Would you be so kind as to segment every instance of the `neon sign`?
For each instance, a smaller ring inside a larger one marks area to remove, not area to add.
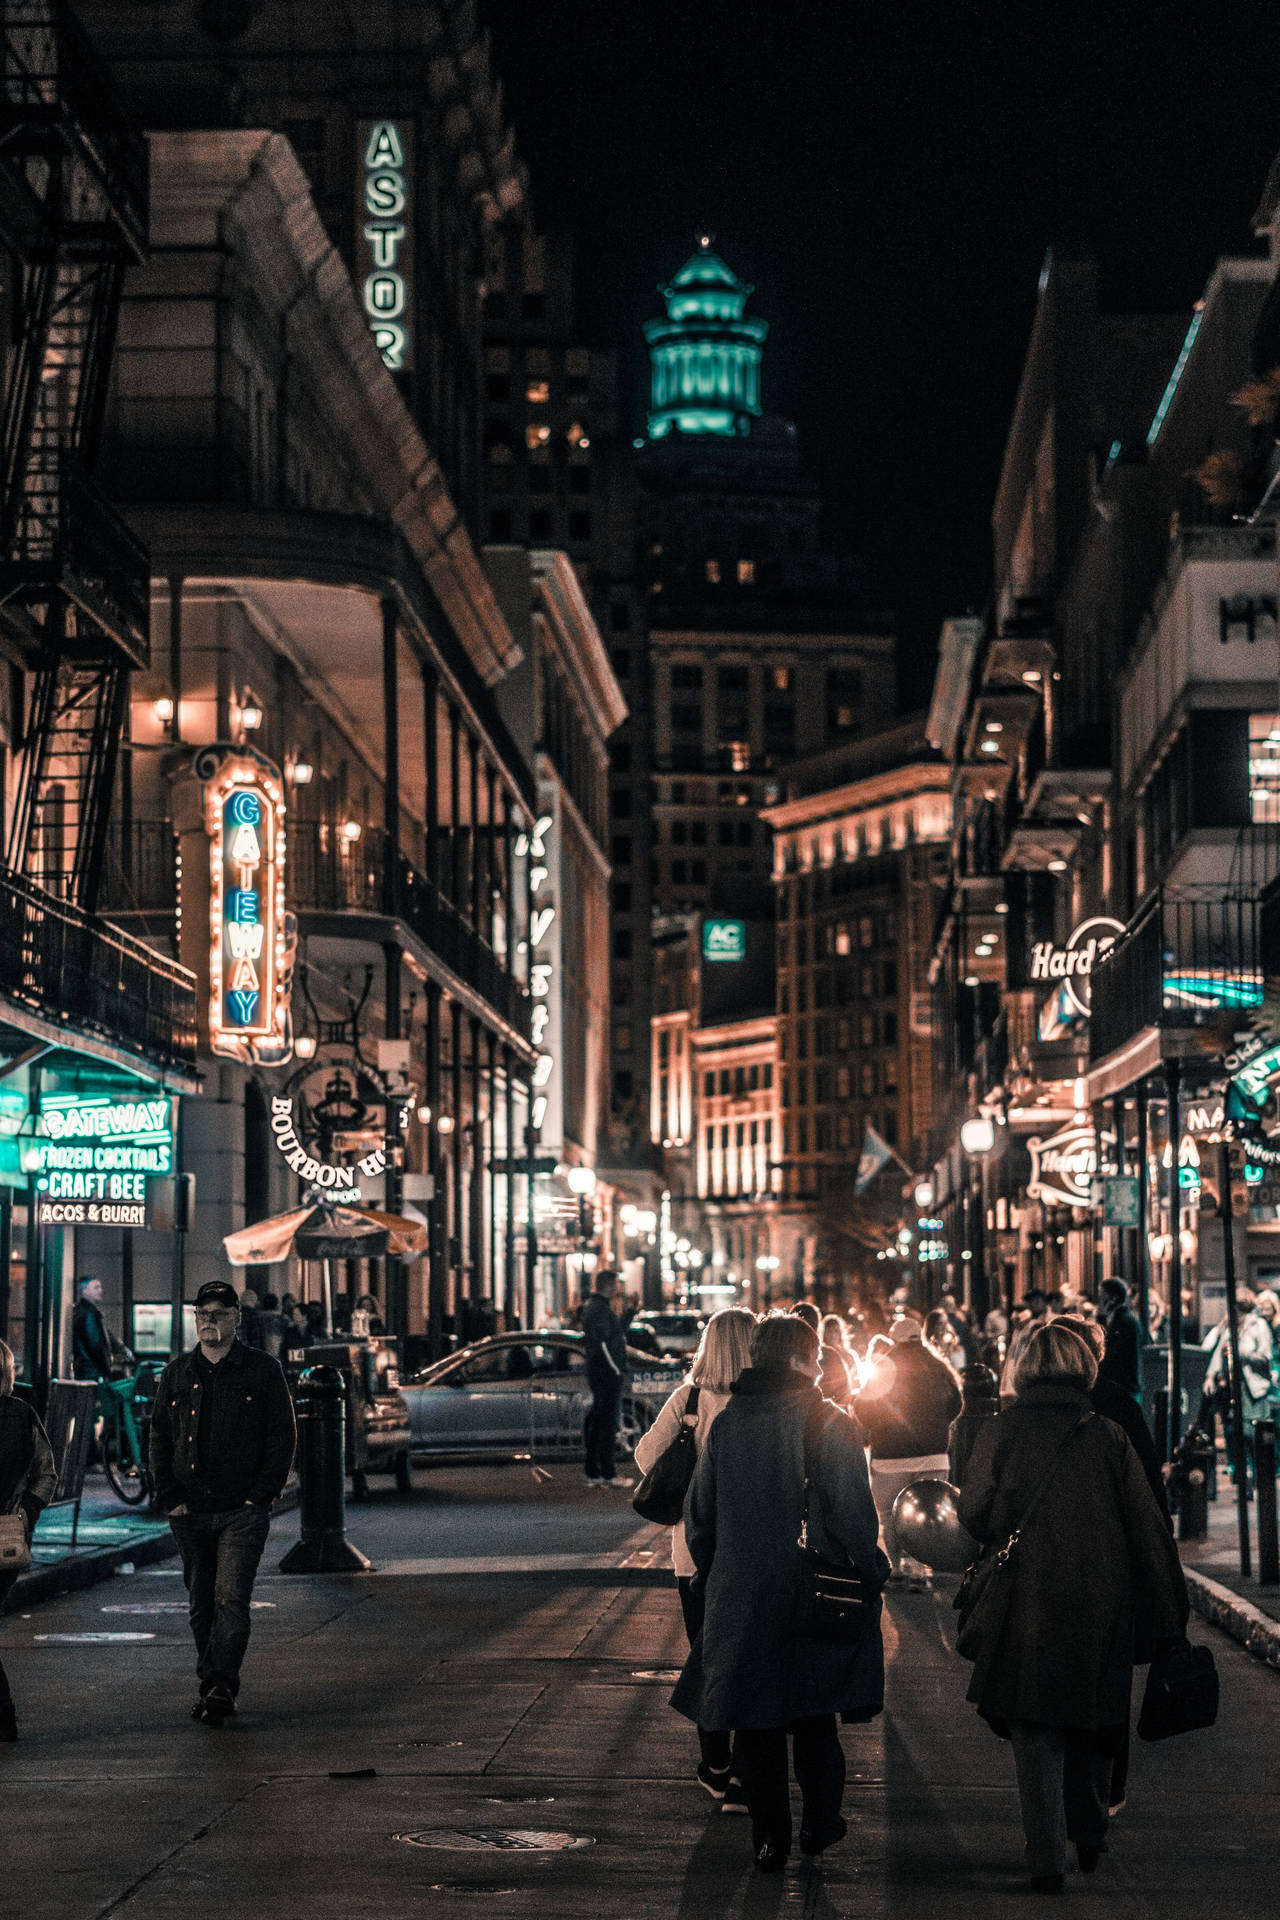
[[[711,962],[732,962],[746,959],[746,924],[740,920],[706,920],[702,928],[702,958]]]
[[[412,186],[412,129],[399,121],[366,121],[358,123],[356,133],[360,158],[356,215],[358,280],[364,310],[385,366],[397,372],[412,368],[412,337],[407,317],[411,300],[413,247],[411,208]]]
[[[555,877],[549,839],[554,822],[552,815],[540,815],[529,833],[519,835],[515,849],[517,857],[528,858],[531,901],[529,938],[532,1041],[537,1051],[532,1078],[533,1098],[529,1121],[536,1132],[545,1125],[556,1090],[553,1079],[560,1040],[560,1001],[553,988],[559,955],[558,936],[552,937],[556,928]]]
[[[49,1096],[39,1118],[42,1134],[21,1144],[22,1170],[36,1176],[38,1223],[53,1225],[104,1225],[143,1228],[147,1223],[147,1178],[168,1175],[173,1171],[173,1101],[167,1096],[128,1101],[78,1096]]]
[[[1034,942],[1031,953],[1030,976],[1032,981],[1058,980],[1062,982],[1061,999],[1075,1013],[1087,1019],[1091,1012],[1092,972],[1097,960],[1111,948],[1125,929],[1122,921],[1100,914],[1080,922],[1071,932],[1064,947],[1059,948],[1049,941]]]
[[[286,1046],[285,809],[281,778],[272,764],[258,755],[234,754],[223,761],[205,787],[205,827],[210,839],[210,1039],[213,1052],[247,1060],[258,1058],[262,1049]]]
[[[1026,1144],[1032,1160],[1032,1176],[1027,1185],[1028,1196],[1047,1203],[1081,1207],[1091,1205],[1092,1184],[1098,1168],[1097,1149],[1093,1127],[1073,1122],[1049,1139],[1029,1138]],[[1102,1134],[1103,1144],[1113,1144],[1114,1135]]]

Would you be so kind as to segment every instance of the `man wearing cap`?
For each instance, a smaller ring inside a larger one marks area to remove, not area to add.
[[[241,1308],[234,1288],[225,1281],[202,1284],[194,1300],[198,1347],[169,1362],[158,1384],[151,1427],[150,1462],[157,1506],[166,1512],[181,1553],[201,1692],[191,1717],[216,1726],[236,1711],[240,1669],[250,1632],[250,1596],[268,1532],[271,1506],[283,1487],[293,1459],[296,1431],[291,1397],[278,1361],[237,1339]]]

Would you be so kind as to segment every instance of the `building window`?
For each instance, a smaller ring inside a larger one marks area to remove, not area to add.
[[[1249,715],[1250,818],[1253,823],[1268,823],[1280,821],[1280,714],[1263,714]]]
[[[674,860],[671,864],[671,881],[673,885],[682,885],[686,883],[687,877],[687,870],[686,861],[682,860]]]
[[[709,584],[720,584],[721,578],[720,562],[715,559],[708,559],[705,564],[706,579]]]
[[[629,1102],[633,1094],[633,1076],[631,1071],[624,1069],[615,1072],[613,1082],[615,1099],[620,1103]]]
[[[620,1026],[615,1029],[614,1045],[618,1052],[627,1052],[631,1050],[632,1041],[631,1028],[624,1026]]]
[[[701,691],[703,680],[701,665],[686,663],[676,663],[671,666],[670,676],[672,690]]]
[[[631,913],[631,883],[622,881],[613,881],[613,903],[615,911],[622,913]]]
[[[491,541],[499,542],[511,542],[513,535],[513,516],[511,510],[492,510],[489,516],[489,529]]]
[[[704,1075],[704,1097],[711,1098],[715,1096],[715,1070],[707,1070]]]
[[[701,733],[702,711],[697,706],[676,705],[671,708],[671,722],[673,731],[692,733]]]
[[[580,465],[575,465],[570,468],[569,477],[570,493],[585,494],[590,492],[591,480],[591,473],[588,467]]]
[[[737,567],[737,580],[740,585],[748,585],[753,583],[755,579],[755,561],[748,559],[738,560]]]
[[[625,601],[616,601],[611,604],[610,611],[610,624],[613,631],[618,632],[626,632],[630,630],[631,620],[629,603]]]
[[[721,695],[729,693],[744,693],[749,691],[749,667],[744,664],[722,666],[717,669],[717,679],[718,689]]]
[[[700,819],[690,823],[690,839],[692,844],[696,846],[706,846],[706,823]]]
[[[576,450],[587,451],[590,446],[590,439],[587,432],[580,422],[574,420],[568,429],[566,437],[570,446]]]
[[[525,433],[526,444],[530,452],[549,445],[551,429],[547,423],[531,422],[526,426]]]
[[[545,294],[540,292],[526,292],[523,298],[523,312],[525,320],[539,320],[545,317]]]
[[[507,401],[509,397],[509,380],[507,374],[499,374],[491,373],[486,376],[486,398],[491,403],[499,403]]]
[[[630,931],[626,929],[615,929],[613,936],[613,957],[620,960],[625,959],[630,959],[632,955],[632,936]]]
[[[549,511],[543,510],[534,510],[530,516],[530,536],[532,540],[545,540],[551,538],[551,515]]]
[[[576,541],[589,541],[591,537],[591,518],[589,513],[579,511],[569,513],[569,539]]]

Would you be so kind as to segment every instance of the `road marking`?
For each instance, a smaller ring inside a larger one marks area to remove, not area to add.
[[[156,1636],[151,1632],[84,1631],[74,1632],[37,1634],[33,1637],[36,1642],[55,1644],[101,1643],[106,1642],[145,1642],[154,1640]]]

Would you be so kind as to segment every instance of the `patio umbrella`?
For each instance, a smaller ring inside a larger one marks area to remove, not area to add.
[[[332,1260],[370,1258],[386,1254],[409,1260],[427,1251],[428,1230],[422,1221],[374,1210],[321,1203],[272,1218],[224,1237],[223,1249],[232,1266],[271,1264],[294,1255],[302,1259],[322,1262],[326,1324],[332,1322]]]

